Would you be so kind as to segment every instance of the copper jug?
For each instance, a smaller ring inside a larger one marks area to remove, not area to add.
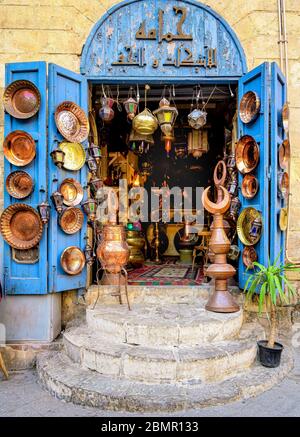
[[[102,238],[100,243],[97,249],[97,256],[101,263],[102,267],[106,270],[111,273],[117,273],[121,272],[122,268],[127,264],[129,257],[129,250],[128,245],[126,241],[126,237],[125,230],[123,225],[110,224],[106,224],[103,228]]]

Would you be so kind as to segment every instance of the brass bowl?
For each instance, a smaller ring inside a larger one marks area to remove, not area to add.
[[[135,116],[132,123],[132,127],[135,132],[142,135],[152,135],[158,127],[158,122],[157,120],[148,108],[145,108],[142,112]]]
[[[256,195],[258,191],[259,187],[259,183],[257,178],[252,174],[246,174],[243,179],[241,188],[242,194],[245,198],[250,199],[254,198]]]
[[[282,144],[280,145],[279,150],[279,164],[281,169],[286,170],[288,169],[290,157],[290,144],[289,140],[284,140]]]
[[[0,221],[0,227],[1,233],[5,241],[13,248],[23,250],[32,248],[38,244],[42,237],[43,227],[42,221],[39,214],[35,209],[28,205],[20,203],[16,203],[11,205],[3,211]]]
[[[14,171],[7,176],[6,181],[6,189],[9,194],[14,198],[21,199],[25,198],[31,194],[33,190],[34,186],[33,181],[30,175],[23,171]]]
[[[281,198],[285,199],[288,197],[289,193],[289,176],[287,172],[279,172],[278,177],[278,186],[279,194]]]
[[[257,93],[252,91],[249,91],[244,94],[241,100],[239,110],[240,119],[241,119],[243,123],[247,124],[254,121],[257,117],[260,109],[260,99]]]
[[[79,143],[65,142],[61,142],[63,143],[60,143],[59,147],[65,154],[63,167],[67,170],[75,171],[79,170],[85,165],[86,159],[86,155],[83,146]]]
[[[262,230],[256,238],[250,237],[250,231],[254,220],[259,220],[263,225],[262,214],[258,210],[252,207],[246,207],[240,214],[238,218],[237,225],[237,230],[238,236],[242,243],[246,246],[252,246],[258,243],[261,237]]]
[[[27,165],[35,158],[36,152],[36,147],[35,142],[31,136],[27,132],[16,130],[7,135],[4,141],[3,147],[3,151],[6,158],[10,163],[16,166],[23,166]]]
[[[285,133],[288,135],[289,131],[289,107],[288,103],[286,103],[283,105],[282,112],[282,122]]]
[[[252,246],[249,246],[245,247],[242,253],[242,259],[245,266],[249,269],[253,269],[254,267],[253,262],[256,262],[258,258],[257,253],[254,247]]]
[[[74,234],[80,230],[82,228],[84,220],[84,215],[82,211],[78,208],[74,207],[70,207],[65,209],[62,213],[59,218],[59,222],[60,226],[65,233],[68,234]]]
[[[81,273],[85,266],[85,257],[83,252],[78,247],[74,246],[69,246],[62,252],[60,260],[61,266],[62,268],[67,274],[72,275],[77,275]]]
[[[80,143],[84,141],[88,138],[89,132],[89,124],[88,119],[83,109],[74,103],[69,101],[64,101],[56,108],[55,115],[55,121],[58,129],[62,136],[71,142]]]
[[[246,174],[252,172],[257,166],[259,161],[259,157],[260,153],[258,145],[253,137],[248,135],[244,135],[246,136],[241,137],[237,144],[236,149],[236,164],[237,168],[242,174]]]
[[[41,97],[40,93],[38,89],[32,82],[25,80],[18,80],[11,83],[5,90],[3,98],[4,106],[5,110],[11,115],[16,118],[21,119],[26,119],[30,118],[35,115],[38,111],[40,107],[41,101]]]
[[[60,186],[59,190],[61,194],[62,194],[64,198],[63,203],[67,206],[74,206],[79,205],[83,198],[83,189],[80,183],[76,180],[72,178],[67,178],[65,179],[64,179]]]

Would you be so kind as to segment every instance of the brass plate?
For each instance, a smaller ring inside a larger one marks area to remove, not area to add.
[[[80,183],[76,180],[72,178],[66,178],[61,184],[59,190],[62,195],[63,195],[64,199],[64,204],[68,206],[74,206],[79,205],[83,198],[83,189]]]
[[[247,246],[252,246],[258,243],[261,237],[263,230],[263,228],[260,234],[254,240],[249,234],[252,224],[254,220],[259,218],[263,224],[262,215],[259,211],[252,207],[246,207],[240,214],[238,218],[237,225],[237,230],[238,236],[242,243]]]
[[[11,83],[5,90],[3,98],[4,106],[5,110],[11,115],[16,118],[21,119],[26,119],[30,118],[35,115],[38,111],[40,107],[41,101],[41,97],[40,93],[38,89],[32,82],[24,80],[18,80]]]
[[[60,260],[62,268],[67,274],[72,275],[77,275],[81,273],[85,266],[85,257],[83,252],[78,247],[74,246],[70,246],[65,249],[62,253]]]
[[[11,205],[3,211],[0,221],[0,225],[1,233],[4,239],[11,247],[24,250],[29,249],[37,245],[42,238],[43,226],[39,213],[35,209],[28,205],[19,203]]]
[[[56,108],[55,117],[56,124],[59,131],[64,138],[71,142],[77,142],[81,143],[87,139],[89,134],[89,124],[88,119],[83,109],[74,103],[69,101],[64,101]]]
[[[258,166],[260,152],[259,151],[259,147],[255,140],[252,136],[246,135],[241,137],[237,144],[236,149],[236,164],[237,168],[242,174],[246,174],[251,172]]]
[[[242,253],[242,259],[244,264],[247,268],[252,269],[254,268],[253,262],[256,262],[258,258],[257,253],[254,247],[252,246],[247,246],[249,247],[245,247]]]
[[[25,198],[31,194],[33,190],[34,186],[33,181],[30,175],[23,171],[16,171],[9,174],[6,179],[6,189],[9,194],[14,198],[21,199]]]
[[[69,207],[64,210],[61,215],[59,219],[59,223],[63,231],[68,234],[74,234],[79,231],[82,227],[84,220],[84,215],[82,211],[78,208],[73,207]]]
[[[242,183],[241,191],[243,196],[248,199],[251,199],[255,197],[257,193],[259,188],[259,184],[258,180],[255,176],[251,174],[248,174],[244,176]]]
[[[282,232],[285,232],[287,230],[288,224],[288,212],[287,208],[283,208],[280,210],[279,219],[279,227]]]
[[[240,119],[241,119],[243,123],[247,124],[253,121],[257,118],[260,108],[260,99],[257,93],[252,91],[248,91],[250,92],[245,93],[242,98],[240,104],[239,111]]]
[[[278,176],[278,184],[279,196],[283,198],[283,199],[287,199],[287,198],[289,194],[289,176],[287,172],[280,172]]]
[[[16,130],[7,135],[4,141],[3,147],[3,151],[6,158],[10,163],[16,166],[23,166],[27,165],[35,158],[36,152],[36,147],[35,142],[31,136],[27,132]]]
[[[289,107],[288,103],[286,103],[283,105],[282,112],[282,121],[284,130],[287,135],[288,135],[289,131]]]
[[[290,157],[290,144],[289,140],[286,140],[280,145],[279,150],[279,164],[281,169],[286,170],[288,169]]]
[[[80,170],[85,164],[86,159],[86,155],[83,146],[79,143],[64,142],[60,143],[59,147],[65,154],[64,163],[63,167],[68,170],[75,171]]]

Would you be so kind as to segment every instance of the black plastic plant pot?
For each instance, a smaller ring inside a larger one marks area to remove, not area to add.
[[[258,350],[259,360],[262,365],[266,367],[273,368],[277,367],[280,365],[281,355],[283,349],[283,345],[279,343],[275,342],[274,347],[275,348],[271,348],[267,346],[268,341],[264,340],[262,340],[257,342],[258,346]]]

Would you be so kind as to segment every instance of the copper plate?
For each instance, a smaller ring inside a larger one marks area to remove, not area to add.
[[[28,164],[35,158],[36,152],[36,147],[35,142],[31,136],[26,132],[17,130],[12,132],[5,138],[3,146],[3,151],[6,158],[10,163],[16,166],[24,166]]]
[[[83,252],[78,247],[74,246],[70,246],[65,249],[62,253],[60,260],[62,268],[67,274],[72,275],[76,275],[80,274],[85,266],[85,257]]]
[[[42,238],[43,226],[39,213],[35,209],[28,205],[19,203],[16,203],[5,209],[1,216],[0,223],[1,234],[6,242],[12,247],[18,249],[29,249],[37,245]]]
[[[85,165],[86,159],[86,155],[83,146],[79,143],[63,142],[61,143],[60,143],[59,147],[65,154],[63,167],[68,170],[75,171],[79,170]]]
[[[57,108],[55,114],[55,119],[57,127],[62,136],[71,142],[77,142],[81,143],[87,139],[89,134],[89,124],[88,119],[83,109],[74,103],[69,101],[63,101]]]
[[[251,246],[257,244],[261,237],[262,232],[254,239],[249,235],[252,225],[252,224],[255,219],[260,219],[263,224],[262,216],[261,212],[256,209],[252,207],[246,207],[240,214],[238,218],[237,225],[237,230],[238,236],[242,243],[247,246]]]
[[[38,112],[40,105],[41,101],[41,97],[40,93],[38,89],[32,82],[24,80],[18,80],[11,83],[5,90],[3,98],[4,103],[4,107],[7,112],[14,117],[20,119],[27,119],[33,116]]]
[[[259,187],[259,183],[257,178],[252,174],[248,174],[243,177],[241,191],[242,189],[242,194],[245,198],[250,199],[254,198],[258,191]]]
[[[287,172],[280,172],[278,176],[278,186],[279,194],[282,198],[286,199],[288,197],[289,193],[289,176]]]
[[[27,173],[23,171],[16,171],[9,174],[6,179],[6,188],[8,193],[14,198],[21,199],[25,198],[31,194],[33,190],[34,185],[31,176]]]
[[[248,91],[250,92],[245,93],[242,98],[240,103],[239,112],[240,118],[243,122],[247,124],[253,121],[257,118],[260,108],[260,99],[257,93],[252,91]]]
[[[83,198],[83,189],[80,183],[76,180],[72,178],[66,178],[61,184],[59,190],[62,195],[63,195],[64,199],[64,204],[68,206],[74,206],[79,205]]]
[[[252,246],[247,246],[249,247],[245,247],[242,253],[242,259],[244,264],[247,268],[252,269],[254,268],[253,262],[256,262],[258,258],[257,253],[254,247]]]
[[[246,135],[241,137],[237,144],[236,149],[236,165],[238,170],[243,174],[249,173],[253,171],[257,167],[259,160],[259,147],[255,140],[252,136]]]
[[[78,208],[74,207],[69,207],[64,210],[61,215],[59,219],[59,223],[63,231],[68,234],[73,234],[79,231],[82,227],[84,219],[84,215],[82,211]]]
[[[288,169],[290,157],[290,145],[289,140],[286,140],[280,145],[279,150],[279,164],[281,168],[281,169],[286,170]]]
[[[282,121],[285,133],[288,134],[289,132],[289,107],[288,103],[286,103],[283,105],[282,112]]]

